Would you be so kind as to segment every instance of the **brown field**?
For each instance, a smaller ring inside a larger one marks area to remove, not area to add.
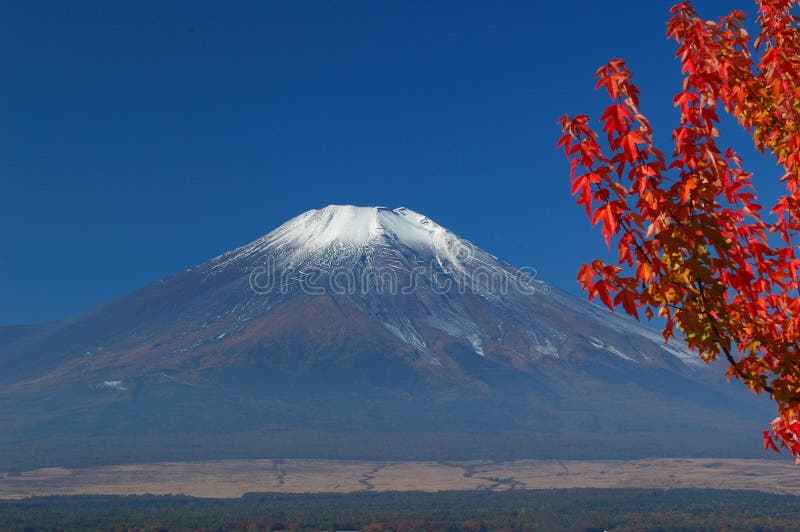
[[[655,459],[628,461],[583,461],[527,460],[504,462],[379,462],[324,460],[279,460],[264,459],[196,462],[170,462],[109,466],[75,469],[51,468],[15,473],[0,473],[0,499],[57,494],[69,495],[86,494],[185,494],[200,497],[238,497],[247,492],[350,492],[362,490],[387,491],[419,490],[427,491],[484,489],[488,490],[586,487],[605,488],[641,487],[646,488],[699,488],[744,489],[800,495],[800,469],[786,461],[731,459]]]

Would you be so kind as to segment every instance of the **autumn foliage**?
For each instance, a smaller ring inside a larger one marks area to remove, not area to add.
[[[597,87],[605,90],[612,101],[601,116],[603,136],[593,130],[586,115],[561,118],[563,135],[559,141],[571,162],[572,191],[594,224],[599,224],[607,245],[615,247],[619,259],[612,265],[598,259],[581,267],[577,278],[592,299],[597,297],[610,308],[620,307],[633,316],[660,317],[665,321],[664,338],[669,339],[678,327],[690,347],[707,363],[723,355],[729,365],[728,375],[739,379],[755,392],[771,394],[780,415],[764,433],[765,447],[785,446],[800,461],[800,292],[798,248],[800,234],[800,26],[792,13],[798,0],[758,0],[758,34],[753,40],[744,29],[744,14],[736,10],[714,22],[700,19],[688,1],[674,6],[666,34],[678,43],[677,55],[682,66],[683,86],[673,101],[680,113],[680,122],[672,135],[672,152],[667,156],[654,146],[650,124],[640,111],[639,93],[623,60],[616,59],[597,70]],[[771,206],[759,205],[754,181],[735,152],[721,147],[717,127],[721,111],[730,114],[750,134],[757,149],[775,158],[786,189]]]

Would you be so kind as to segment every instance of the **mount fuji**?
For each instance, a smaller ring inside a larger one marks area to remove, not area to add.
[[[331,206],[298,215],[258,240],[88,312],[52,323],[0,328],[0,467],[174,459],[258,456],[411,459],[543,457],[761,456],[757,430],[770,419],[770,407],[730,384],[677,342],[665,343],[656,330],[571,295],[537,278],[533,270],[509,265],[419,213],[406,208]]]

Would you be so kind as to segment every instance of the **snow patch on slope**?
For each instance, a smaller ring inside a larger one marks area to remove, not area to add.
[[[110,381],[103,381],[99,383],[90,384],[89,387],[90,389],[101,390],[128,391],[121,380],[112,380]]]
[[[611,345],[607,344],[603,341],[593,336],[589,338],[591,346],[606,351],[628,361],[637,362],[634,358],[630,357]]]
[[[479,335],[475,334],[470,334],[467,338],[471,344],[475,352],[480,356],[485,357],[485,355],[482,344],[482,341]]]
[[[629,316],[614,312],[597,304],[582,300],[579,305],[572,304],[566,297],[554,290],[550,296],[596,322],[600,322],[604,326],[624,334],[635,335],[647,339],[688,366],[694,368],[706,367],[705,363],[694,353],[684,346],[681,342],[674,339],[665,342],[660,332],[650,327],[641,324]],[[643,358],[647,359],[646,353],[642,353]]]
[[[425,353],[428,353],[428,348],[424,339],[418,331],[414,327],[412,323],[407,318],[403,317],[393,322],[386,321],[383,324],[386,328],[396,336],[413,347],[418,351]]]

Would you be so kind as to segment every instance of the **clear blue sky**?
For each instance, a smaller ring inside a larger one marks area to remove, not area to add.
[[[643,92],[643,109],[652,118],[664,147],[678,118],[669,101],[680,85],[674,43],[665,39],[666,12],[673,2],[660,0],[480,2],[446,1],[61,2],[11,1],[0,4],[0,260],[0,325],[44,321],[85,310],[255,239],[296,214],[333,203],[411,207],[509,262],[537,268],[542,278],[574,292],[577,266],[604,252],[604,245],[570,196],[566,161],[554,145],[559,134],[556,119],[566,112],[598,115],[606,100],[593,90],[595,68],[614,56],[627,59]],[[752,1],[696,1],[703,16],[715,18],[735,6],[753,14]],[[776,170],[760,161],[771,179]]]

